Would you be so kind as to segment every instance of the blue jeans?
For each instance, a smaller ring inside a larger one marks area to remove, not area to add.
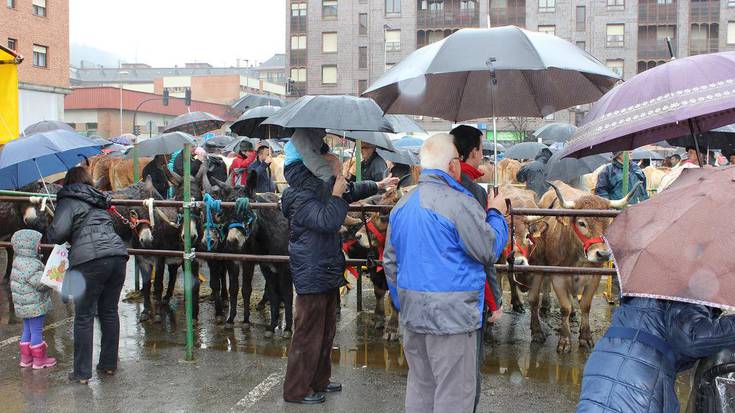
[[[25,343],[29,342],[33,346],[43,343],[43,335],[44,319],[46,316],[42,315],[37,317],[23,319],[23,331],[20,342]]]

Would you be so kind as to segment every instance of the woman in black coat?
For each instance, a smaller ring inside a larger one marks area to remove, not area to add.
[[[71,381],[87,384],[92,374],[93,326],[95,313],[99,316],[101,333],[101,350],[97,370],[109,375],[113,375],[117,367],[119,338],[119,327],[118,304],[125,278],[126,264],[128,256],[126,247],[121,238],[115,233],[112,220],[107,210],[110,206],[110,198],[92,186],[92,179],[82,167],[74,167],[67,173],[64,186],[57,194],[57,206],[53,221],[47,231],[48,242],[57,244],[70,243],[69,255],[70,267],[63,288],[75,297],[74,341],[74,360],[73,371],[68,375]]]

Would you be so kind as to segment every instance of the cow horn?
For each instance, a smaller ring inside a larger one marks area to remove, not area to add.
[[[542,216],[532,215],[528,215],[524,217],[524,219],[525,223],[530,224],[537,222],[544,219],[546,217]]]
[[[619,200],[610,200],[608,205],[612,208],[617,209],[623,209],[628,203],[630,199],[637,190],[641,186],[641,182],[639,180],[632,189],[626,196]]]
[[[169,178],[171,184],[174,186],[178,186],[182,185],[183,181],[183,178],[177,173],[167,168],[164,169],[169,172],[165,175]]]
[[[555,191],[558,199],[563,209],[574,209],[576,203],[572,202],[568,202],[564,199],[560,189],[554,184],[551,182],[547,182]]]
[[[156,215],[164,222],[168,225],[174,228],[178,226],[171,222],[167,215],[159,208],[154,208]]]

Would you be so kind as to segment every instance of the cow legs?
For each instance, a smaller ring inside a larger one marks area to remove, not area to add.
[[[254,271],[254,264],[249,262],[242,263],[242,270],[243,274],[242,279],[242,293],[244,304],[243,309],[244,313],[243,318],[243,324],[250,325],[250,303],[252,292],[252,282]]]
[[[522,300],[520,296],[519,287],[518,283],[514,280],[512,275],[509,273],[507,273],[507,276],[510,288],[511,296],[511,303],[513,312],[520,313],[518,314],[523,314],[525,311]]]
[[[572,308],[572,304],[570,296],[570,289],[569,280],[561,277],[552,277],[552,285],[559,301],[561,312],[561,316],[560,335],[557,347],[557,353],[569,353],[571,350],[571,341],[570,316]]]
[[[590,349],[593,347],[594,343],[591,332],[589,317],[592,301],[594,294],[598,287],[601,279],[601,277],[598,276],[594,277],[588,277],[585,283],[580,304],[581,319],[579,341],[580,347],[584,347]]]
[[[280,306],[279,283],[277,279],[278,275],[277,271],[273,271],[271,266],[268,263],[263,265],[260,265],[261,271],[265,279],[266,286],[270,285],[270,288],[266,288],[265,294],[267,294],[270,307],[270,324],[265,333],[265,338],[272,338],[280,320]]]
[[[283,337],[288,339],[292,336],[293,316],[293,285],[292,276],[288,265],[281,265],[279,268],[278,275],[281,287],[279,296],[281,296],[285,306],[284,310],[285,324],[283,335]]]
[[[531,311],[530,318],[530,327],[532,335],[532,341],[538,343],[542,343],[546,341],[546,336],[541,325],[540,318],[540,299],[542,287],[547,277],[540,275],[531,275],[531,287],[528,296]]]
[[[383,338],[387,341],[398,341],[399,337],[399,314],[393,303],[391,298],[390,303],[391,313],[385,326]]]
[[[230,329],[234,328],[234,324],[237,313],[237,302],[239,290],[239,280],[241,264],[237,262],[228,261],[227,264],[226,262],[230,289],[229,299],[230,303],[229,306],[229,316],[225,323],[225,328]]]

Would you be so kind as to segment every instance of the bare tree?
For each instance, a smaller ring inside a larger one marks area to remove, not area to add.
[[[526,117],[508,117],[505,119],[507,123],[511,128],[513,133],[516,139],[520,141],[527,141],[529,134],[529,129],[531,126],[532,118]]]

